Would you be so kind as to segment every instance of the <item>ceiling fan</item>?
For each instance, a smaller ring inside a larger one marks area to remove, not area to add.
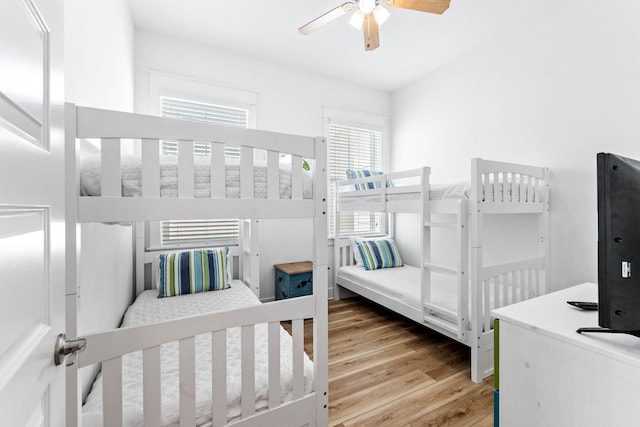
[[[323,26],[346,14],[355,9],[349,23],[357,29],[362,29],[364,34],[365,51],[373,50],[379,47],[379,33],[378,28],[386,21],[390,14],[381,4],[383,1],[386,6],[408,9],[425,12],[441,14],[449,7],[450,0],[353,0],[344,3],[329,11],[299,28],[301,34],[307,35],[317,30]]]

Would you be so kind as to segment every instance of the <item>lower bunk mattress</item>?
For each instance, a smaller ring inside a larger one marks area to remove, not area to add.
[[[156,290],[142,292],[125,314],[122,327],[136,326],[201,314],[262,304],[249,288],[240,281],[234,280],[228,289],[158,299]],[[179,383],[178,342],[161,345],[161,414],[163,426],[179,426]],[[125,426],[142,426],[143,412],[142,352],[136,352],[123,356],[123,417]],[[204,334],[196,337],[196,417],[198,426],[209,426],[211,422],[211,334]],[[227,421],[239,418],[241,412],[241,349],[240,328],[227,329]],[[255,406],[257,411],[267,407],[268,397],[268,340],[267,324],[260,324],[255,326],[255,381],[256,399]],[[281,345],[281,401],[285,402],[292,399],[292,338],[284,329],[280,327]],[[99,374],[82,408],[83,426],[102,426],[102,374]],[[305,394],[313,391],[313,364],[305,354],[304,367],[304,382]]]
[[[338,281],[343,278],[377,293],[387,298],[395,300],[407,306],[420,310],[421,299],[420,284],[420,268],[408,265],[398,267],[367,270],[360,265],[341,266],[338,270]],[[430,304],[443,309],[451,313],[458,313],[459,308],[458,285],[455,277],[446,273],[432,273],[430,286],[431,290],[430,299]],[[517,295],[521,299],[527,299],[537,295],[528,290],[516,291],[513,286],[504,287],[500,282],[497,286],[493,286],[487,290],[483,288],[479,294],[485,299],[483,303],[484,311],[487,313],[494,309],[507,304]],[[467,300],[469,313],[473,308],[471,298],[470,288]],[[489,308],[485,307],[488,302]]]
[[[420,289],[420,271],[417,267],[406,265],[399,267],[368,270],[359,265],[341,266],[338,271],[338,275],[355,283],[359,284],[388,297],[419,310],[421,294]],[[446,309],[457,312],[458,306],[457,286],[455,278],[443,275],[442,280],[433,280],[431,284],[431,303]]]

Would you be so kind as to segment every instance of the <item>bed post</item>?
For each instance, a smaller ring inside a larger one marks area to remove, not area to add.
[[[482,327],[482,281],[479,279],[483,263],[482,257],[483,243],[482,228],[483,214],[481,211],[482,190],[483,186],[482,179],[482,174],[479,165],[481,159],[475,158],[471,160],[471,198],[469,206],[471,217],[470,229],[471,235],[471,298],[472,304],[470,316],[471,318],[471,333],[469,339],[469,343],[471,350],[471,380],[477,383],[482,381],[483,372],[480,372],[481,345],[483,332]]]
[[[135,280],[135,293],[134,298],[144,291],[145,287],[145,258],[144,254],[145,250],[145,223],[141,221],[136,221],[133,226],[134,248],[133,252],[134,256]]]
[[[337,182],[333,184],[335,190],[334,193],[334,206],[335,206],[333,218],[334,228],[334,248],[333,255],[334,253],[333,275],[332,273],[333,281],[333,299],[337,301],[341,299],[340,290],[336,280],[337,276],[337,272],[342,263],[341,258],[340,235],[340,212],[338,208],[338,193],[339,187]]]
[[[421,176],[420,211],[421,231],[420,276],[420,301],[421,321],[424,322],[425,318],[425,303],[427,299],[431,300],[431,274],[427,266],[431,264],[431,224],[430,201],[429,197],[430,189],[430,185],[429,181],[430,175],[430,167],[423,167],[421,171]]]
[[[79,145],[76,135],[76,106],[68,102],[65,106],[65,203],[66,254],[65,259],[66,281],[65,300],[66,334],[68,339],[77,339],[77,320],[78,286],[80,278],[80,253],[81,230],[77,220],[77,200],[79,193]],[[77,362],[66,368],[66,426],[71,427],[76,427],[81,417],[81,401]]]
[[[314,264],[313,271],[314,283],[313,292],[315,300],[316,310],[313,326],[313,343],[314,375],[316,399],[316,426],[328,426],[328,257],[327,218],[327,156],[326,137],[316,137],[315,144],[314,190],[315,209],[313,241],[313,260]]]
[[[546,294],[549,290],[550,279],[549,250],[550,248],[549,235],[549,215],[550,203],[549,199],[550,195],[549,182],[548,184],[549,176],[549,168],[544,168],[544,187],[541,191],[543,198],[543,209],[539,219],[540,235],[540,246],[539,248],[540,256],[544,258],[544,279],[542,282],[542,289],[540,290],[542,294]]]

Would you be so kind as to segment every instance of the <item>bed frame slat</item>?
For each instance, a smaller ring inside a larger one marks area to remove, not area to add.
[[[122,356],[102,361],[103,389],[103,420],[105,426],[116,427],[121,427],[123,423],[122,392]]]
[[[226,366],[226,330],[212,332],[212,423],[213,427],[220,427],[226,425],[227,415],[227,389]]]
[[[291,174],[291,199],[303,199],[302,173],[302,159],[300,156],[292,155]]]
[[[240,169],[240,197],[243,199],[254,199],[254,194],[253,185],[254,181],[253,166],[253,149],[249,147],[241,146]]]
[[[192,141],[180,140],[178,142],[178,197],[183,198],[194,198],[194,181],[195,177],[194,172],[194,150]]]
[[[268,357],[269,363],[269,372],[268,376],[269,380],[268,401],[268,408],[274,408],[280,405],[280,388],[281,390],[280,380],[281,376],[280,371],[280,361],[281,357],[280,350],[280,326],[279,322],[270,322],[268,325],[268,349],[269,353]]]
[[[191,427],[196,425],[196,421],[195,380],[195,337],[190,337],[179,340],[179,364],[180,386],[180,427]]]
[[[143,374],[144,418],[144,427],[150,427],[160,426],[161,421],[161,389],[160,356],[160,346],[154,346],[143,351]]]
[[[159,140],[155,139],[142,139],[141,143],[142,157],[142,164],[141,191],[142,197],[160,197],[160,175],[159,152],[160,147]]]
[[[121,143],[119,138],[101,138],[101,171],[102,175],[101,188],[101,193],[102,197],[122,197],[121,182],[121,166],[120,151]]]
[[[304,319],[294,319],[292,322],[292,337],[293,341],[292,345],[293,379],[293,399],[300,399],[304,394],[304,361],[303,357],[304,351]]]
[[[241,328],[241,369],[242,375],[241,410],[242,418],[249,417],[255,413],[255,336],[254,325],[248,325]]]
[[[213,142],[210,144],[211,154],[211,170],[210,174],[211,196],[213,198],[225,198],[226,178],[225,153],[225,146],[223,143]]]
[[[274,151],[267,151],[267,198],[272,199],[277,199],[280,197],[279,184],[279,153]]]

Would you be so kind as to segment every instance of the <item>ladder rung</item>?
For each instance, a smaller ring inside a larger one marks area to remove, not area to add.
[[[458,319],[457,313],[454,311],[438,305],[428,302],[424,302],[424,307],[428,310],[436,313],[441,315],[449,321],[453,323],[457,323]]]
[[[426,314],[424,317],[424,321],[440,327],[453,333],[459,333],[458,328],[456,324],[451,322],[446,319],[442,318],[432,315]]]
[[[459,270],[454,268],[428,263],[424,263],[423,266],[428,269],[432,271],[442,273],[454,275],[458,275],[459,274]]]

